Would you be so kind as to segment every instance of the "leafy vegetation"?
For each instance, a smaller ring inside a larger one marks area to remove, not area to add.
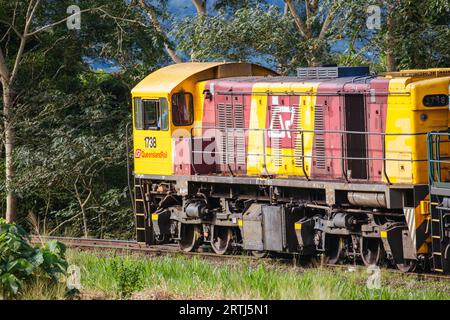
[[[322,268],[304,269],[295,268],[284,265],[267,265],[263,262],[256,264],[243,260],[225,263],[215,263],[196,258],[182,256],[172,257],[157,257],[146,259],[129,256],[116,256],[112,254],[97,254],[90,252],[69,252],[68,261],[81,267],[82,295],[86,298],[123,298],[130,297],[136,299],[372,299],[450,299],[450,282],[418,281],[411,276],[391,273],[382,269],[382,287],[378,289],[368,289],[366,285],[368,274],[363,270],[350,271],[338,269],[326,269]],[[127,275],[122,275],[127,268]]]
[[[112,259],[111,269],[114,280],[116,284],[116,290],[119,294],[119,298],[129,298],[133,292],[138,291],[143,289],[143,275],[141,271],[140,265],[133,263],[133,261],[121,259]]]
[[[14,224],[7,224],[4,219],[0,219],[0,292],[3,298],[10,298],[20,296],[23,292],[24,287],[28,286],[32,283],[39,283],[47,288],[57,285],[60,278],[67,271],[67,263],[65,259],[65,246],[57,241],[51,241],[39,247],[32,247],[27,240],[27,234],[23,228]]]

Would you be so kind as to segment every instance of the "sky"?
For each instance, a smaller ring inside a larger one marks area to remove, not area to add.
[[[168,7],[171,12],[177,14],[177,16],[181,17],[185,17],[190,15],[194,15],[196,11],[194,6],[190,0],[169,0],[168,3]],[[280,8],[284,8],[284,0],[267,0],[267,3],[273,5],[279,6]],[[213,1],[209,1],[210,5]]]

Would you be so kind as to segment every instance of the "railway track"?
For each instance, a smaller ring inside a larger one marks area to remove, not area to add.
[[[180,250],[177,244],[171,244],[148,246],[139,244],[135,241],[86,238],[59,237],[37,236],[31,236],[29,241],[33,244],[39,244],[44,243],[50,240],[56,240],[66,245],[65,247],[91,250],[100,249],[107,249],[117,251],[124,251],[149,255],[151,256],[170,255],[178,255],[195,256],[218,260],[247,259],[255,261],[259,259],[251,256],[241,255],[219,255],[209,252],[185,252]]]
[[[87,250],[106,249],[116,251],[123,251],[146,255],[147,256],[171,256],[182,255],[192,257],[197,257],[215,260],[241,260],[243,259],[254,262],[262,261],[267,262],[273,261],[279,263],[281,262],[285,266],[289,265],[290,268],[294,267],[298,267],[297,261],[292,258],[281,258],[276,259],[266,258],[258,258],[248,255],[219,255],[209,252],[186,252],[179,250],[178,245],[172,244],[148,246],[139,244],[135,241],[106,239],[82,238],[64,237],[30,236],[30,243],[35,244],[41,244],[51,240],[56,240],[66,245],[66,247]],[[399,270],[383,268],[381,272],[386,272],[398,274],[407,277],[414,277],[420,281],[430,280],[443,281],[450,281],[450,275],[445,275],[430,273],[413,272],[405,273]],[[341,265],[334,265],[321,263],[321,266],[332,269],[363,270],[367,267],[361,265],[355,265],[351,264]]]

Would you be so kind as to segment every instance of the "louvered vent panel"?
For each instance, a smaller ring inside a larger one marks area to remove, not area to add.
[[[315,157],[316,164],[317,169],[326,169],[325,148],[325,135],[322,133],[315,133],[315,150],[316,158]],[[324,115],[324,110],[323,106],[316,106],[315,111],[314,126],[316,131],[325,130]]]
[[[271,140],[272,156],[275,167],[282,167],[282,139],[279,137],[286,133],[282,131],[281,132],[282,126],[280,113],[281,111],[279,106],[272,106],[272,118],[271,129],[272,127]]]
[[[235,131],[236,151],[236,164],[245,164],[245,133],[243,129],[245,128],[244,115],[244,109],[243,105],[235,105],[234,108]]]
[[[226,131],[227,136],[226,147],[226,164],[230,164],[234,163],[235,150],[234,133],[233,126],[234,128],[233,117],[233,109],[231,105],[227,105],[225,106],[226,110],[226,126],[229,130]]]
[[[220,139],[218,139],[218,149],[220,153],[220,157],[219,158],[220,164],[225,164],[226,162],[226,154],[227,150],[226,139],[226,130],[222,129],[219,129],[220,133]],[[227,126],[227,121],[226,108],[224,104],[218,104],[217,107],[217,126],[221,128],[226,128]]]
[[[294,161],[295,167],[301,167],[303,166],[303,162],[302,135],[300,131],[303,130],[303,122],[302,109],[302,105],[298,106],[293,106],[293,114],[294,112],[293,122],[296,132],[295,131],[294,152]]]
[[[338,68],[336,67],[313,67],[309,68],[298,68],[297,71],[297,77],[301,78],[302,79],[331,79],[338,78]]]

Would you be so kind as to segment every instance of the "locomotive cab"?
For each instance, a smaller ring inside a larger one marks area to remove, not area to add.
[[[256,65],[245,63],[179,63],[160,69],[146,77],[132,90],[133,126],[135,171],[135,175],[171,175],[177,172],[186,174],[190,173],[190,152],[182,147],[190,148],[187,144],[190,140],[191,132],[195,119],[201,119],[203,108],[203,93],[199,88],[198,84],[205,80],[236,76],[259,76],[276,75],[273,71]]]

